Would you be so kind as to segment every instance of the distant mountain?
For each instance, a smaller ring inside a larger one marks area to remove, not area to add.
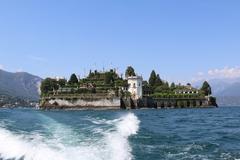
[[[240,78],[237,78],[233,79],[212,79],[208,81],[212,87],[212,89],[213,95],[217,97],[217,101],[219,105],[224,106],[240,106]],[[200,87],[202,82],[198,81],[200,82],[198,82],[194,84],[195,86]]]
[[[0,95],[9,95],[9,96],[21,98],[31,100],[38,100],[39,98],[39,91],[38,93],[40,83],[42,80],[40,77],[36,76],[30,74],[25,72],[21,72],[13,73],[1,70],[0,71]]]

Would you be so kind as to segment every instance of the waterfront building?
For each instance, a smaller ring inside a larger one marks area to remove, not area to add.
[[[132,93],[131,94],[132,99],[137,100],[137,99],[141,99],[143,96],[143,91],[142,86],[143,78],[140,76],[129,76],[131,77],[127,77],[128,83],[128,92]]]

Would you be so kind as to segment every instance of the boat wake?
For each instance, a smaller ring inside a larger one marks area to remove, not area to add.
[[[4,126],[0,128],[0,159],[3,160],[11,159],[16,160],[109,160],[129,160],[133,159],[131,146],[128,139],[130,135],[131,136],[137,134],[139,127],[140,122],[136,116],[132,113],[129,113],[117,119],[111,121],[107,120],[96,122],[113,126],[105,130],[102,130],[100,138],[96,141],[84,141],[84,137],[79,136],[70,128],[50,119],[46,124],[48,132],[52,134],[52,136],[48,136],[39,134],[21,134],[10,131],[4,127]],[[74,140],[78,142],[78,138],[83,138],[83,140],[78,143],[69,143],[69,141]],[[99,120],[95,120],[93,123]]]

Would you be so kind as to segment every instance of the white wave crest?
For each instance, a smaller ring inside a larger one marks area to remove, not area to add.
[[[46,144],[40,143],[34,140],[26,140],[24,136],[19,136],[15,135],[8,131],[4,129],[0,129],[0,148],[1,158],[9,159],[13,159],[13,158],[17,160],[20,159],[24,157],[24,160],[36,160],[51,159],[53,156],[54,158],[53,160],[57,159],[62,160],[63,160],[61,156],[56,152],[58,151],[49,148]]]
[[[112,154],[111,157],[113,157],[113,160],[130,160],[133,158],[131,153],[132,151],[132,149],[129,143],[128,138],[129,136],[137,134],[137,132],[139,129],[139,125],[140,121],[138,119],[133,113],[129,113],[129,114],[119,119],[119,123],[118,121],[116,124],[117,129],[116,132],[110,133],[107,134],[107,138],[108,146],[111,147]]]
[[[91,143],[84,143],[72,145],[66,144],[62,141],[58,139],[61,136],[69,136],[68,134],[74,134],[74,131],[68,131],[66,134],[62,135],[63,132],[54,131],[55,136],[51,139],[47,142],[46,137],[42,137],[39,135],[32,136],[24,134],[20,135],[15,133],[13,133],[2,127],[0,129],[0,159],[10,159],[39,160],[130,160],[134,157],[131,155],[132,150],[128,140],[129,136],[136,134],[139,128],[140,121],[138,119],[133,113],[128,113],[130,114],[125,115],[118,119],[112,121],[113,125],[115,129],[109,130],[103,133],[104,137],[100,139]],[[54,137],[56,141],[53,146],[48,143],[54,141]],[[58,129],[64,130],[64,125],[60,127],[55,127]],[[52,123],[58,124],[53,121]]]

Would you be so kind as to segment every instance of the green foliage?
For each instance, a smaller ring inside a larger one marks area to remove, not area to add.
[[[113,69],[109,70],[111,71],[105,72],[99,72],[96,70],[93,72],[90,70],[88,77],[79,80],[75,74],[72,74],[68,82],[64,79],[60,79],[59,81],[49,78],[45,79],[42,83],[41,88],[42,94],[47,96],[53,94],[77,94],[75,95],[84,94],[93,94],[97,93],[104,94],[115,93],[115,95],[123,97],[129,97],[132,95],[123,89],[128,87],[128,82],[119,77]],[[149,84],[147,81],[143,81],[143,93],[148,96],[151,96],[157,98],[177,98],[181,99],[190,98],[195,98],[204,97],[206,90],[208,94],[211,93],[211,88],[208,84],[204,83],[201,91],[199,91],[199,94],[175,94],[175,91],[180,90],[184,90],[188,87],[180,85],[175,85],[173,82],[169,87],[169,83],[167,81],[163,81],[157,73],[153,70],[151,73],[149,80]],[[128,67],[126,71],[126,76],[134,76],[136,75],[132,67]],[[63,89],[58,90],[60,87]],[[57,90],[59,92],[54,92]]]
[[[147,81],[143,81],[142,86],[143,84],[143,94],[148,95],[152,94],[154,91],[153,87],[150,86]]]
[[[157,93],[167,93],[172,92],[168,89],[170,88],[166,85],[161,85],[163,86],[159,86],[154,89],[154,92]]]
[[[68,82],[68,84],[73,85],[78,83],[78,79],[76,75],[77,74],[72,74]]]
[[[169,86],[168,82],[164,82],[160,77],[159,74],[155,74],[157,73],[153,70],[150,75],[148,83],[146,83],[143,85],[143,89],[145,92],[146,90],[148,94],[149,92],[156,93],[169,93],[173,91],[174,89],[171,90]]]
[[[204,98],[202,95],[198,94],[176,94],[172,92],[157,92],[151,95],[151,96],[155,98],[172,98],[177,99],[175,98],[180,99],[195,98]]]
[[[64,87],[67,83],[67,80],[65,79],[59,79],[58,83],[60,87]]]
[[[131,93],[127,91],[123,92],[122,93],[122,97],[126,98],[130,98],[131,97]]]
[[[149,85],[153,87],[156,83],[157,77],[156,72],[153,70],[150,75],[149,81]]]
[[[115,80],[115,86],[118,87],[123,87],[127,88],[128,87],[128,83],[127,80],[117,79],[119,80]]]
[[[169,89],[170,87],[169,88],[169,83],[166,81],[163,85],[167,88]]]
[[[170,86],[170,89],[173,90],[177,87],[176,86],[174,82],[172,82]]]
[[[216,98],[211,96],[210,98],[209,96],[209,101],[210,105],[214,106],[218,106],[217,103]]]
[[[159,74],[155,74],[157,73],[153,70],[150,75],[149,80],[149,84],[152,88],[153,87],[154,90],[156,87],[164,85],[164,81],[161,79]]]
[[[126,69],[125,76],[125,77],[134,76],[136,76],[134,68],[131,66],[130,66]]]
[[[87,79],[96,80],[103,80],[105,76],[105,74],[103,73],[101,73],[96,70],[93,72],[90,70],[89,74],[87,78]]]
[[[46,79],[42,81],[40,88],[41,92],[42,95],[46,94],[50,91],[57,90],[59,88],[59,84],[58,83],[55,79],[47,78]]]
[[[114,76],[112,72],[106,72],[105,75],[105,81],[104,79],[105,83],[106,84],[113,84],[114,82]]]
[[[144,86],[148,86],[148,82],[147,81],[143,81],[142,84]]]
[[[155,84],[153,85],[159,86],[163,85],[163,82],[160,77],[159,74],[157,74]]]
[[[205,81],[202,86],[201,89],[201,90],[205,96],[213,94],[212,93],[211,87],[207,81]]]
[[[46,78],[48,79],[43,80],[40,87],[41,93],[42,94],[46,94],[49,90],[53,90],[52,89],[50,78]]]
[[[41,86],[42,94],[44,96],[55,94],[86,94],[103,93],[105,94],[111,92],[109,91],[113,91],[117,96],[119,92],[119,91],[122,87],[127,88],[128,84],[127,80],[123,80],[121,77],[120,79],[118,75],[112,68],[110,71],[106,72],[98,72],[97,70],[93,72],[90,70],[89,74],[87,78],[80,79],[78,80],[76,75],[72,74],[69,81],[68,82],[64,79],[60,79],[59,81],[49,78],[44,80]],[[63,89],[59,90],[59,88],[60,87]],[[57,90],[59,92],[53,92]]]

